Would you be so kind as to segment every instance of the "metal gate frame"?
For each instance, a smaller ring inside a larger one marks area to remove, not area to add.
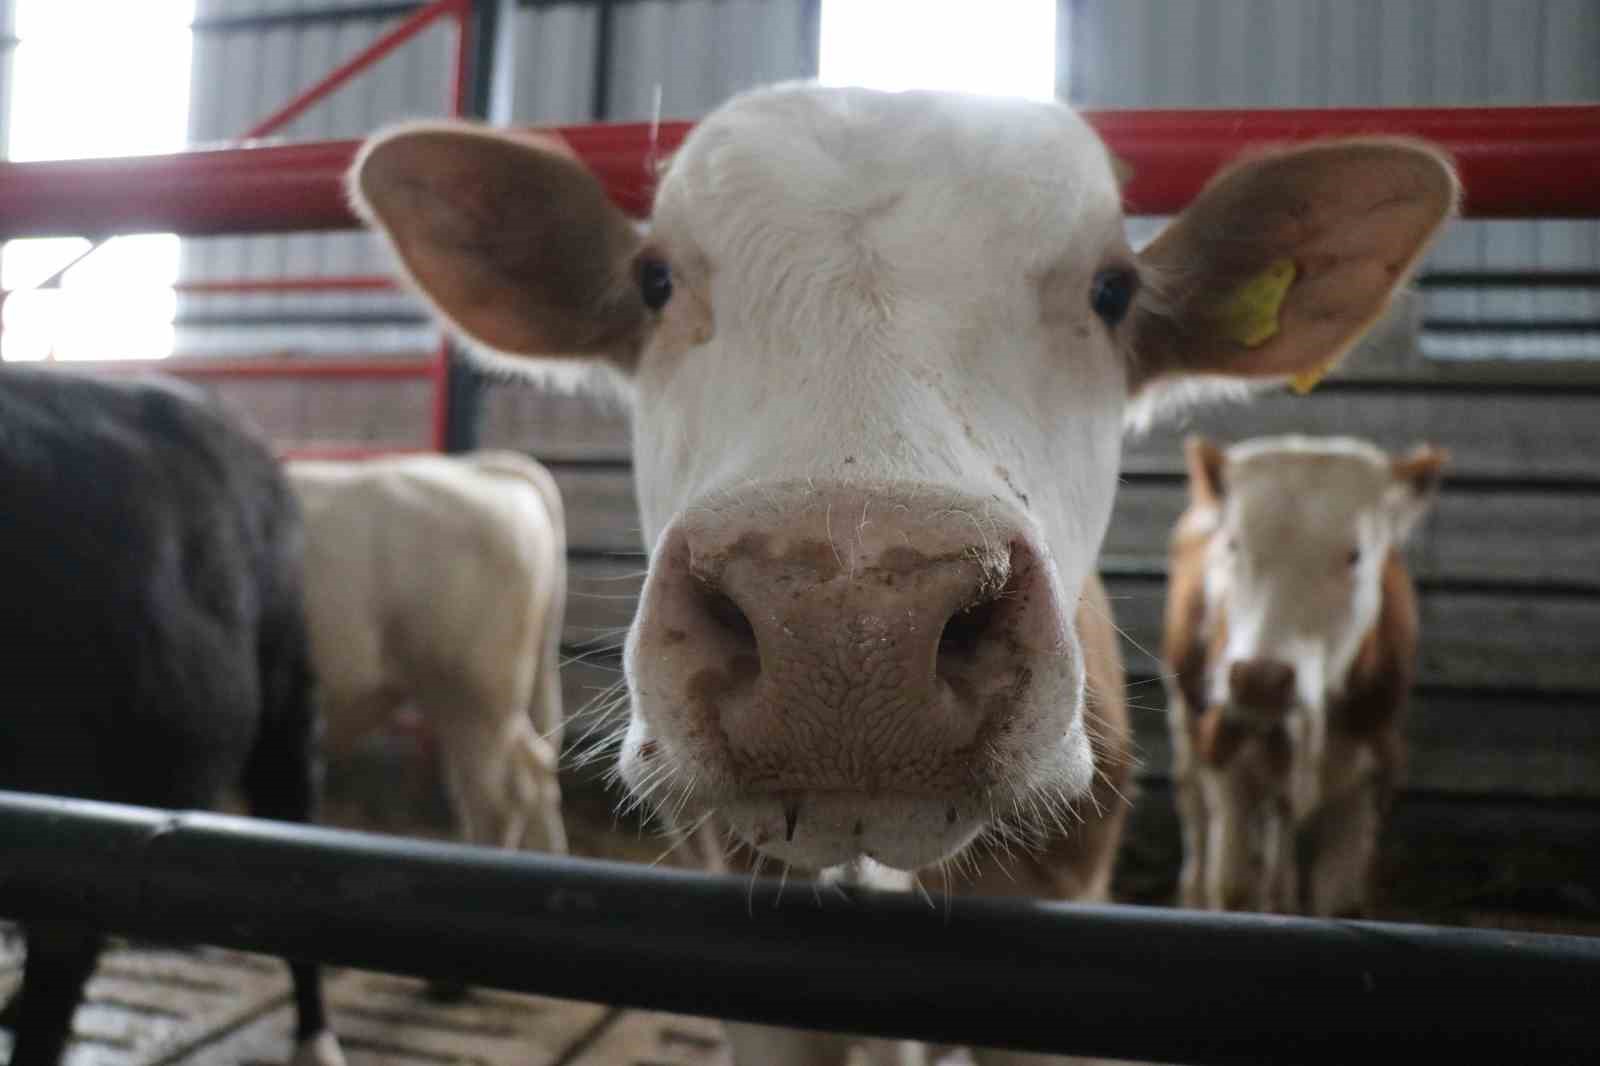
[[[1600,939],[1396,924],[1184,911],[1165,908],[919,896],[703,874],[268,822],[0,792],[0,915],[87,920],[123,934],[192,942],[559,997],[772,1024],[1024,1050],[1198,1064],[1438,1061],[1513,1063],[1589,1062],[1600,1045]]]

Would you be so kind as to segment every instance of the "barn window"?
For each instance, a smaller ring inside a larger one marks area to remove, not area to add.
[[[1056,0],[824,0],[821,6],[819,80],[826,84],[851,84],[892,91],[921,88],[1050,99],[1056,95]]]
[[[188,107],[192,0],[15,0],[16,44],[7,126],[9,159],[17,161],[145,154],[181,150],[185,142]],[[17,291],[5,302],[0,352],[6,360],[160,358],[171,353],[179,238],[169,233],[116,237],[97,248],[84,237],[13,240],[0,253],[0,287]]]

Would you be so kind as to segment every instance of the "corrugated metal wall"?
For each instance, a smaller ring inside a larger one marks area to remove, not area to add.
[[[1064,54],[1058,66],[1059,94],[1081,106],[1119,107],[1497,105],[1600,100],[1600,2],[1589,0],[1062,0]],[[1600,222],[1545,222],[1460,222],[1451,227],[1430,261],[1435,268],[1455,270],[1600,270]],[[1600,294],[1594,291],[1428,291],[1424,311],[1431,319],[1600,320]],[[1596,335],[1487,336],[1430,331],[1424,342],[1429,354],[1490,356],[1600,354]]]
[[[225,142],[236,137],[394,25],[400,18],[338,17],[340,8],[372,10],[374,4],[349,0],[198,0],[195,24],[189,131],[193,144]],[[226,355],[288,350],[330,353],[423,351],[434,337],[410,302],[400,297],[343,294],[322,296],[210,296],[185,298],[180,304],[179,353]],[[455,39],[450,24],[441,22],[426,30],[328,100],[291,122],[277,136],[290,141],[358,137],[393,119],[445,115]],[[193,280],[381,273],[388,268],[370,236],[354,233],[185,240],[180,276]],[[317,21],[296,22],[254,17],[293,14],[317,15]],[[388,318],[394,325],[374,325],[369,318]]]
[[[768,82],[814,75],[818,0],[624,0],[611,5],[609,58],[605,78],[597,77],[598,41],[602,33],[602,5],[592,2],[519,4],[514,28],[516,65],[510,117],[522,121],[643,120],[652,117],[658,86],[662,118],[697,118],[733,92]]]
[[[13,73],[13,55],[16,44],[14,4],[13,0],[0,0],[0,157],[9,156],[9,118],[12,95]]]
[[[1600,99],[1600,2],[1580,0],[1062,0],[1060,87],[1072,102],[1097,106],[1315,106],[1381,104],[1481,104]],[[814,74],[819,0],[503,0],[493,116],[497,121],[552,122],[650,118],[659,96],[662,117],[694,117],[749,85]],[[232,138],[419,5],[365,0],[197,0],[190,131],[196,143]],[[435,334],[402,296],[189,297],[180,306],[179,352],[218,355],[287,351],[324,354],[425,353]],[[441,23],[283,131],[288,138],[355,137],[393,119],[444,113],[453,31]],[[198,239],[185,242],[183,272],[187,279],[364,273],[386,269],[370,237],[346,235]],[[1459,223],[1432,260],[1451,269],[1600,269],[1600,224],[1542,223]],[[1426,296],[1430,317],[1600,319],[1600,294],[1590,292],[1434,291]],[[1494,336],[1485,341],[1434,331],[1429,349],[1495,355],[1570,350],[1584,338]],[[349,408],[327,397],[360,390],[356,385],[301,390],[273,402],[315,436]],[[425,396],[419,387],[403,405],[388,400],[358,422],[425,421]],[[495,397],[492,438],[504,440],[519,417]],[[326,418],[304,412],[313,402],[327,405]]]
[[[506,0],[502,6],[491,114],[501,122],[562,123],[650,117],[658,88],[664,117],[697,117],[731,92],[764,82],[811,75],[815,69],[815,0],[623,0],[607,5],[590,0],[561,3]],[[197,0],[189,134],[195,143],[228,141],[421,6],[352,0]],[[436,336],[409,299],[397,295],[186,296],[179,305],[178,353],[223,356],[283,352],[326,356],[425,353]],[[426,389],[420,385],[358,383],[229,386],[269,432],[298,439],[368,439],[420,444],[425,439]],[[391,120],[445,114],[454,32],[441,22],[281,131],[287,140],[360,136]],[[193,239],[184,243],[182,276],[190,280],[385,272],[388,267],[371,237],[358,234]],[[515,444],[526,396],[498,387],[490,398],[488,440]]]

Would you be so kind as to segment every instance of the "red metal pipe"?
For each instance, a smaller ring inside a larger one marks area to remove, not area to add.
[[[1465,215],[1484,218],[1600,218],[1600,106],[1565,105],[1533,108],[1092,112],[1088,116],[1134,173],[1125,194],[1134,212],[1166,215],[1180,210],[1222,163],[1250,145],[1355,133],[1406,134],[1434,141],[1457,157],[1466,189]],[[212,149],[165,156],[0,164],[0,239],[66,234],[169,231],[188,235],[344,229],[357,225],[344,200],[341,179],[359,144],[353,140],[238,149]],[[556,128],[603,181],[618,204],[635,216],[647,212],[654,180],[646,167],[651,126],[645,122]],[[661,123],[658,150],[668,153],[681,143],[690,123]]]
[[[341,176],[351,161],[356,142],[331,141],[270,147],[200,149],[179,154],[29,163],[0,163],[0,239],[25,236],[163,232],[196,235],[348,229],[356,225],[342,194]]]
[[[452,60],[452,75],[446,103],[447,113],[460,118],[465,112],[468,90],[468,82],[471,75],[471,57],[473,44],[472,9],[472,0],[456,4],[453,13],[455,21],[455,47]]]
[[[112,374],[156,373],[194,380],[232,379],[411,380],[432,379],[436,373],[434,361],[426,358],[392,359],[349,358],[345,359],[258,359],[170,358],[158,360],[147,359],[59,362],[58,367]]]
[[[1415,136],[1434,142],[1454,155],[1465,189],[1463,215],[1481,218],[1600,218],[1600,105],[1552,105],[1527,107],[1294,109],[1244,111],[1201,109],[1083,112],[1117,155],[1134,169],[1124,194],[1131,213],[1170,214],[1180,211],[1217,169],[1249,145],[1371,134]]]
[[[439,0],[406,17],[402,22],[373,41],[370,45],[293,98],[279,109],[261,120],[242,135],[242,141],[265,137],[286,125],[334,92],[352,78],[442,17],[451,16],[461,17],[470,0]]]

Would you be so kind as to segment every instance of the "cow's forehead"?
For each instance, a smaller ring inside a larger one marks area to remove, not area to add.
[[[1238,531],[1248,537],[1254,532],[1277,541],[1287,527],[1294,529],[1298,537],[1308,541],[1346,537],[1351,524],[1380,511],[1391,477],[1388,459],[1381,450],[1365,442],[1338,438],[1324,439],[1284,438],[1230,450],[1225,478],[1228,496],[1233,501]]]
[[[859,235],[861,223],[905,206],[915,218],[917,232],[928,233],[926,222],[939,217],[947,237],[953,228],[999,240],[1026,270],[1030,260],[1059,258],[1065,246],[1091,226],[1099,236],[1120,218],[1119,193],[1109,158],[1096,133],[1071,109],[1055,103],[932,92],[887,93],[861,89],[792,85],[757,90],[734,98],[697,125],[664,174],[655,210],[657,228],[689,239],[714,260],[723,261],[751,243],[752,231],[848,240]],[[1019,247],[1011,235],[1027,235],[1027,245]]]

